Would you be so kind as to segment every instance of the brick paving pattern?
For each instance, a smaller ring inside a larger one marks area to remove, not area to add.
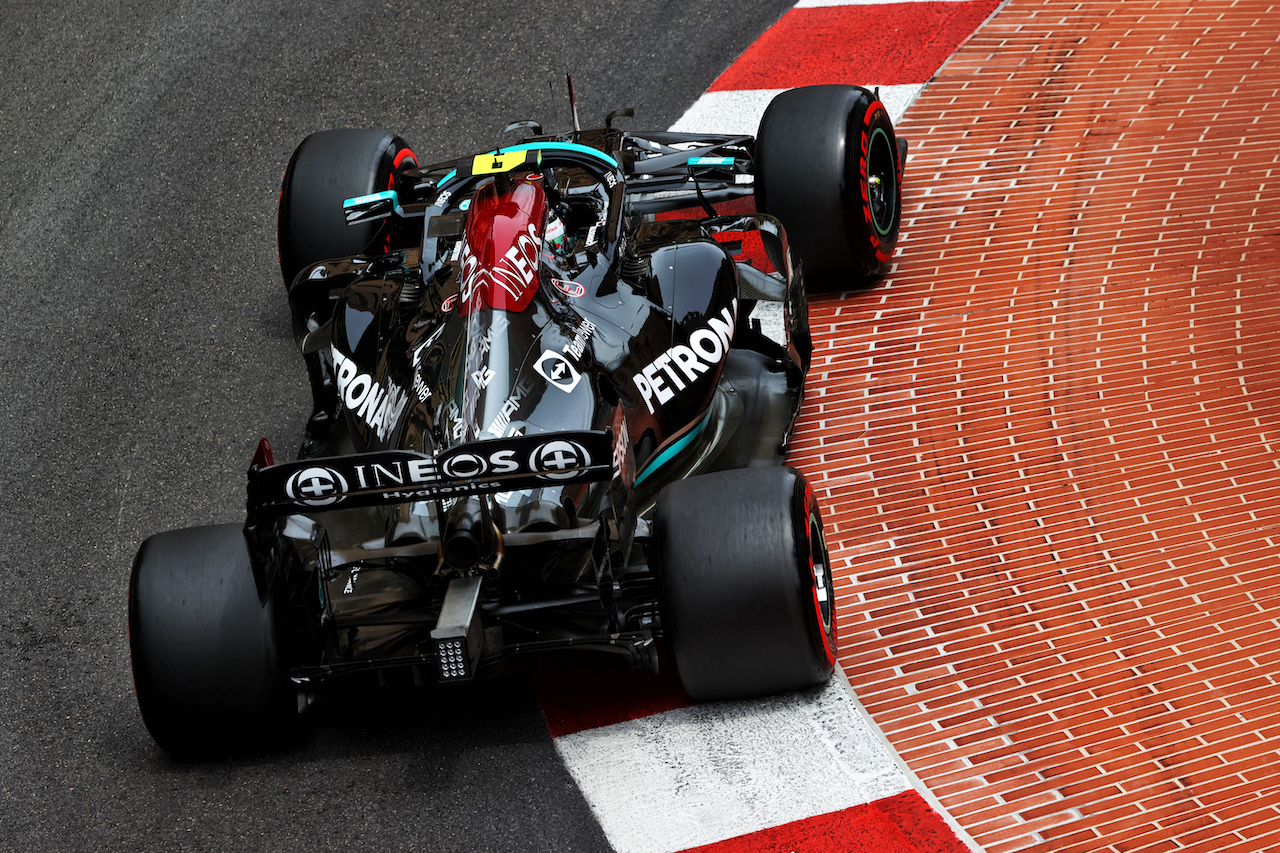
[[[1280,848],[1280,405],[1280,284],[1280,7],[1263,2],[1084,2],[1011,0],[953,57],[898,128],[911,142],[898,263],[890,279],[864,292],[816,298],[812,315],[818,351],[792,461],[807,470],[822,496],[840,578],[841,661],[861,698],[906,761],[988,853],[1199,850],[1252,852]]]

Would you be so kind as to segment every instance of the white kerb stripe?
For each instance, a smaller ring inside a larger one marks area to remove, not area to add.
[[[843,672],[838,669],[824,689],[752,701],[704,704],[562,736],[554,743],[618,853],[669,853],[891,797],[913,787],[879,733],[852,699]]]
[[[763,89],[757,90],[717,91],[704,93],[671,128],[671,131],[736,135],[740,134],[753,135],[757,133],[760,119],[771,100],[785,89]],[[880,97],[895,124],[901,121],[907,109],[925,87],[923,83],[880,86]],[[875,85],[866,85],[870,89],[875,90]]]

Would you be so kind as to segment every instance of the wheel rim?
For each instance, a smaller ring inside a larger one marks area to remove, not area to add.
[[[897,187],[892,143],[884,129],[877,127],[872,130],[867,153],[867,191],[872,223],[879,235],[888,235],[892,230],[897,204]]]
[[[829,663],[835,664],[835,613],[833,580],[820,517],[811,511],[808,518],[810,550],[810,567],[813,580],[813,597],[824,649]]]

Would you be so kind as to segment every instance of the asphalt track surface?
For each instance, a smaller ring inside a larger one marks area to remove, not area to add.
[[[0,850],[609,850],[609,846],[559,759],[527,681],[517,678],[457,693],[362,691],[332,697],[313,711],[311,735],[304,745],[262,757],[197,765],[174,763],[153,745],[135,709],[125,635],[129,559],[144,537],[160,530],[241,518],[243,473],[259,435],[288,455],[297,445],[309,402],[301,363],[293,349],[275,254],[274,222],[279,178],[293,148],[310,131],[330,127],[379,127],[402,133],[425,162],[493,145],[508,120],[530,117],[556,130],[569,124],[562,74],[573,71],[584,123],[616,107],[635,106],[638,127],[667,128],[744,48],[789,7],[790,0],[650,3],[322,2],[204,2],[7,2],[0,20],[5,66],[0,81],[0,484]]]

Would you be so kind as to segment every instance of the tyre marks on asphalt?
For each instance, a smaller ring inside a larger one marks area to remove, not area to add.
[[[811,851],[815,853],[959,853],[978,849],[904,765],[857,700],[841,670],[824,689],[748,702],[695,704],[683,693],[673,673],[650,679],[624,669],[596,666],[588,670],[549,672],[538,678],[539,697],[558,750],[618,853],[674,853],[678,851]],[[674,125],[672,130],[753,134],[771,97],[788,87],[825,83],[851,83],[878,88],[896,122],[945,60],[999,6],[999,0],[878,4],[804,0],[761,36]]]

